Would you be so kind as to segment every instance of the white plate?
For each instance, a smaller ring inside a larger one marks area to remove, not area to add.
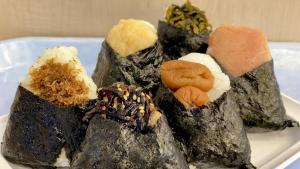
[[[284,168],[279,165],[283,163],[295,154],[300,151],[300,128],[288,128],[282,131],[269,132],[265,133],[252,133],[247,135],[249,139],[252,152],[251,155],[251,160],[254,165],[261,169],[271,169],[278,168]],[[282,95],[285,108],[286,107],[287,115],[296,120],[300,122],[300,103],[288,97],[289,96]]]
[[[94,68],[98,53],[100,49],[103,38],[46,38],[40,37],[38,38],[22,38],[5,41],[0,41],[0,115],[4,115],[0,117],[0,138],[1,140],[8,116],[3,114],[8,113],[13,98],[19,81],[25,74],[28,68],[33,62],[37,56],[41,54],[45,48],[61,45],[71,45],[78,48],[80,60],[87,70],[90,76]],[[265,169],[284,168],[290,164],[294,160],[300,157],[297,153],[300,149],[300,128],[293,128],[282,131],[272,132],[261,134],[248,134],[252,151],[252,163],[259,168]],[[300,84],[300,44],[296,43],[277,43],[271,42],[270,46],[275,65],[275,72],[282,92],[283,92],[296,99],[300,100],[300,92],[299,88]],[[289,116],[300,121],[300,104],[288,97],[283,96],[283,100]],[[0,169],[23,169],[24,167],[17,166],[9,163],[0,155]],[[292,169],[300,169],[300,166]]]

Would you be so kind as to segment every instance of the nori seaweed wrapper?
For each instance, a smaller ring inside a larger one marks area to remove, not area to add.
[[[152,132],[144,133],[138,132],[133,130],[119,122],[111,119],[104,118],[97,114],[91,119],[91,120],[84,140],[79,153],[75,155],[71,167],[73,169],[89,169],[93,168],[102,169],[112,168],[117,169],[123,169],[127,168],[136,169],[145,169],[143,168],[152,169],[188,169],[188,166],[182,154],[176,147],[172,132],[164,115],[162,115],[157,125]]]
[[[187,161],[192,164],[196,164],[200,168],[206,168],[208,163],[215,163],[215,167],[219,166],[241,168],[252,168],[250,162],[250,151],[251,153],[249,142],[241,119],[239,113],[239,108],[234,98],[231,90],[223,94],[220,98],[215,101],[210,103],[206,106],[199,108],[195,108],[188,110],[178,101],[171,91],[162,85],[161,86],[156,96],[156,101],[160,108],[166,115],[170,125],[175,130],[175,138],[185,145],[186,151]]]
[[[178,28],[175,27],[164,21],[159,21],[158,26],[158,40],[161,44],[163,48],[163,51],[172,59],[177,59],[182,56],[186,55],[192,52],[202,53],[206,53],[208,46],[208,41],[211,31],[204,31],[199,34],[193,34],[185,30]]]
[[[299,126],[298,122],[296,122],[287,118],[285,109],[282,100],[279,87],[274,72],[274,67],[273,60],[272,60],[239,77],[232,79],[232,87],[234,92],[234,96],[236,99],[240,108],[240,113],[245,125],[250,129],[248,130],[254,132],[258,131],[275,130],[283,129],[289,127]],[[264,128],[264,130],[261,129]]]
[[[59,155],[63,147],[65,148],[67,157],[71,160],[73,154],[79,147],[81,142],[84,138],[86,127],[81,120],[85,112],[77,106],[73,106],[62,108],[50,103],[45,100],[40,98],[21,86],[19,86],[17,90],[13,104],[11,107],[11,111],[4,135],[1,150],[4,157],[13,162],[38,168],[52,166]]]
[[[154,94],[158,87],[160,82],[159,73],[159,68],[164,59],[165,55],[163,53],[161,45],[157,43],[152,47],[143,50],[130,55],[126,57],[121,56],[112,49],[106,41],[102,42],[102,47],[98,57],[97,65],[92,77],[95,83],[99,87],[112,85],[115,82],[123,82],[126,84],[140,86]]]

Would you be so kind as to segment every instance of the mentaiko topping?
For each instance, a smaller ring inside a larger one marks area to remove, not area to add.
[[[153,128],[157,125],[157,121],[160,119],[161,115],[160,111],[156,107],[153,102],[150,96],[146,93],[142,91],[142,88],[138,88],[134,86],[128,86],[121,83],[116,83],[111,86],[99,89],[98,94],[98,101],[96,107],[90,111],[85,114],[84,121],[88,121],[97,113],[101,114],[105,118],[110,118],[125,123],[129,127],[135,130],[140,131],[145,131]]]
[[[209,46],[208,53],[212,55],[221,66],[228,72],[235,77],[240,76],[257,68],[261,65],[268,62],[272,59],[270,51],[268,45],[268,41],[266,35],[262,32],[256,29],[248,27],[236,25],[227,24],[221,26],[214,31],[211,35],[209,41]]]
[[[165,18],[169,24],[170,24],[175,27],[186,30],[194,34],[199,34],[205,31],[209,31],[209,33],[212,29],[212,26],[209,24],[204,12],[205,11],[202,11],[198,8],[192,5],[190,1],[188,0],[187,0],[185,4],[181,6],[182,7],[176,5],[172,5],[167,9]]]
[[[112,49],[122,56],[125,57],[129,55],[150,47],[153,46],[156,42],[158,38],[157,36],[155,27],[150,23],[142,20],[130,19],[122,19],[121,21],[110,30],[106,38],[106,41]]]
[[[83,67],[80,63],[77,57],[77,52],[76,48],[72,47],[55,47],[57,48],[46,49],[45,53],[40,57],[38,59],[35,64],[31,67],[27,76],[21,84],[30,91],[36,95],[46,100],[59,106],[65,106],[78,104],[82,104],[90,99],[94,99],[97,97],[96,90],[96,86],[91,79],[87,75]]]

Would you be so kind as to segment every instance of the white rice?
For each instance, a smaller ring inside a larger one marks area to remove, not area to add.
[[[70,166],[70,162],[66,155],[66,152],[64,146],[61,150],[61,154],[60,152],[58,159],[57,157],[55,164],[54,162],[53,166],[58,167],[68,167]]]
[[[110,46],[115,51],[119,54],[124,57],[152,46],[155,44],[158,38],[157,36],[156,29],[152,24],[148,22],[143,20],[131,19],[121,19],[118,24],[114,25],[113,27],[108,33],[106,37],[106,41]]]
[[[213,101],[219,98],[220,96],[231,88],[230,85],[230,81],[228,76],[222,72],[221,68],[219,66],[212,57],[206,54],[196,53],[191,53],[189,54],[184,56],[178,59],[181,60],[197,63],[204,65],[211,71],[214,77],[214,83],[212,89],[207,92],[209,99],[209,101]]]
[[[79,73],[76,79],[84,81],[89,88],[88,99],[93,99],[97,98],[97,87],[93,81],[87,74],[84,68],[80,62],[77,56],[78,53],[76,48],[74,47],[69,47],[61,46],[59,47],[49,48],[45,50],[44,54],[36,60],[36,61],[32,66],[29,71],[36,69],[46,64],[48,60],[53,59],[54,59],[54,62],[59,63],[65,64],[66,63],[70,64],[76,71],[77,69]],[[28,90],[37,95],[39,94],[38,91],[31,89],[30,84],[32,78],[31,77],[29,73],[28,73],[25,78],[21,81],[21,85]]]

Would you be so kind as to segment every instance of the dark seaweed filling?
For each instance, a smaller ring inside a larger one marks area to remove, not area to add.
[[[159,109],[155,107],[151,98],[148,94],[144,92],[142,88],[133,86],[134,85],[128,86],[121,83],[116,83],[111,86],[103,88],[98,91],[98,100],[95,107],[90,111],[86,113],[83,119],[85,121],[89,121],[97,112],[104,118],[108,118],[113,119],[119,122],[123,123],[130,128],[137,131],[144,132],[150,131],[154,127],[150,125],[150,115]]]

